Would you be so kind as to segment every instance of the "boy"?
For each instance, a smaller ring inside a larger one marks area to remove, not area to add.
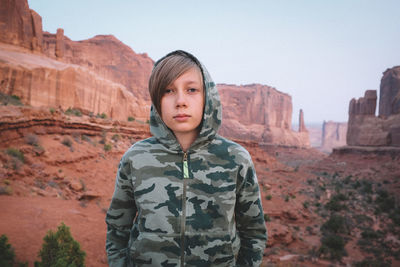
[[[221,106],[217,90],[206,69],[194,56],[184,51],[179,50],[170,53],[155,63],[149,82],[149,89],[152,101],[150,120],[150,130],[154,137],[137,142],[124,155],[119,165],[116,180],[115,191],[106,217],[107,229],[106,249],[110,266],[260,266],[267,236],[256,175],[250,155],[243,147],[218,135],[217,131],[221,123]]]

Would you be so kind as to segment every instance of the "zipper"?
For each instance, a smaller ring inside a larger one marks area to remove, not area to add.
[[[181,228],[181,267],[184,267],[185,249],[185,232],[186,224],[185,226],[186,220],[186,203],[187,179],[189,178],[189,174],[187,157],[187,153],[185,152],[184,151],[183,158],[183,188],[182,203],[182,207]]]
[[[183,159],[183,178],[185,179],[189,178],[189,172],[188,167],[187,154],[188,153],[184,152]]]

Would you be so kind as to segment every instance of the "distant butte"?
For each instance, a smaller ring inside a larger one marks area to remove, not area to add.
[[[379,114],[375,117],[377,98],[377,94],[376,90],[366,90],[364,97],[357,99],[351,99],[349,107],[349,117],[347,137],[347,145],[352,146],[362,146],[381,147],[385,146],[392,147],[400,147],[400,65],[385,71],[381,80],[379,106]]]

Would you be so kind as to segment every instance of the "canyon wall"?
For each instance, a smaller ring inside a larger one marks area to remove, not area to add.
[[[375,117],[377,98],[377,94],[376,90],[366,90],[364,97],[357,99],[351,99],[349,107],[349,116],[347,138],[347,145],[352,146],[400,146],[400,65],[384,71],[381,81],[379,107],[379,115]]]
[[[221,135],[236,139],[246,140],[250,139],[258,142],[301,147],[309,147],[309,138],[308,133],[303,126],[302,132],[295,132],[291,130],[292,107],[291,96],[266,85],[254,84],[238,86],[237,85],[219,84],[217,86],[220,93],[223,107],[223,117],[221,131]],[[304,127],[304,120],[302,116],[303,122]]]
[[[347,145],[346,144],[347,127],[347,123],[342,123],[330,121],[326,122],[324,120],[322,127],[322,138],[320,150],[324,152],[331,152],[333,148],[343,146]]]
[[[63,29],[59,29],[55,35],[42,31],[41,17],[34,11],[30,10],[26,0],[7,0],[2,2],[0,9],[0,92],[20,97],[23,103],[34,106],[60,107],[64,109],[76,108],[88,113],[104,113],[113,119],[126,120],[129,116],[144,120],[148,118],[150,103],[147,87],[147,82],[154,61],[145,54],[136,54],[132,49],[121,42],[113,36],[99,36],[83,41],[72,41],[64,36]]]
[[[40,16],[34,11],[30,9],[26,0],[1,0],[0,11],[0,42],[18,46],[34,51],[41,52],[43,43],[42,20]]]

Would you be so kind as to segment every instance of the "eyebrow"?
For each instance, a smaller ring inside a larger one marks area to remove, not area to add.
[[[198,85],[202,86],[202,82],[200,82],[193,80],[189,80],[184,83],[186,85],[190,85],[195,84],[193,85]],[[172,83],[167,86],[168,87],[174,86],[173,85],[173,83]]]
[[[202,83],[197,81],[191,80],[187,81],[186,80],[185,84],[200,84]]]

